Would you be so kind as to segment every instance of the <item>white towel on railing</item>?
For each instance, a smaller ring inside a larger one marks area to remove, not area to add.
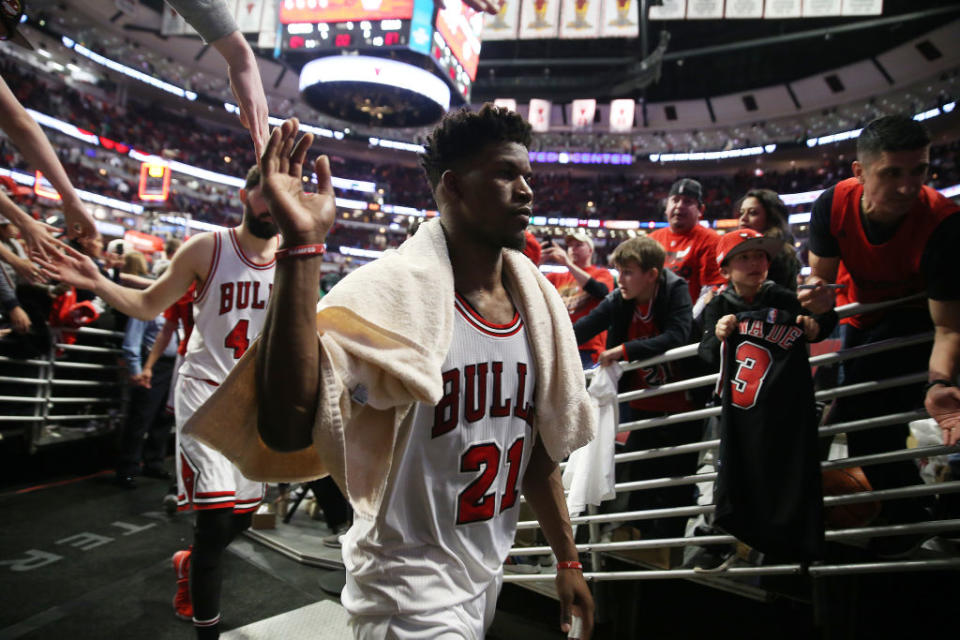
[[[615,497],[614,453],[618,419],[617,386],[622,373],[620,366],[601,367],[590,381],[588,391],[591,401],[597,412],[597,435],[589,444],[576,450],[570,455],[562,477],[564,488],[568,490],[567,505],[571,517],[580,515],[588,504],[599,506],[602,501]]]

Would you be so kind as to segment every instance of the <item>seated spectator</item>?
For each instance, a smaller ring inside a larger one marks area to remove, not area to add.
[[[566,251],[554,245],[543,249],[541,259],[559,264],[566,267],[567,271],[562,273],[548,273],[547,278],[557,289],[574,323],[592,311],[610,292],[613,287],[613,277],[608,269],[592,264],[594,245],[592,238],[583,231],[575,231],[566,236]],[[582,364],[586,368],[594,366],[603,347],[605,338],[604,331],[600,331],[589,340],[580,343],[580,355]]]
[[[664,266],[667,252],[654,240],[646,235],[625,241],[616,248],[611,259],[620,273],[618,288],[609,294],[595,309],[575,323],[573,328],[580,345],[606,331],[606,350],[599,355],[600,365],[608,366],[618,361],[647,359],[689,342],[692,321],[691,304],[686,282]],[[617,482],[642,480],[692,474],[696,469],[697,453],[661,457],[619,465]],[[688,423],[631,431],[626,442],[628,452],[687,444],[700,439],[701,421]],[[677,507],[693,504],[693,487],[688,485],[620,494],[613,507],[616,511]],[[621,423],[685,411],[691,408],[684,391],[621,403]],[[672,373],[669,364],[660,364],[631,371],[620,380],[620,392],[659,386],[672,380]],[[683,535],[684,519],[671,518],[662,520],[644,520],[636,523],[644,538],[675,537]]]
[[[789,231],[787,208],[776,192],[768,189],[751,189],[737,204],[735,211],[739,217],[739,228],[752,229],[768,237],[779,239],[783,244],[781,250],[772,258],[768,272],[768,278],[775,283],[793,291],[797,290],[797,280],[801,266],[793,245],[793,238]]]

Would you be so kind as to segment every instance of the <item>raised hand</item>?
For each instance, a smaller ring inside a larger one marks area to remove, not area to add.
[[[95,222],[91,214],[79,199],[64,204],[64,215],[68,237],[73,238],[95,238],[100,234],[96,228]]]
[[[63,252],[57,251],[48,253],[46,258],[42,257],[35,251],[32,258],[42,267],[43,273],[47,278],[71,285],[79,289],[94,290],[101,275],[98,268],[91,258],[67,245],[60,243]]]
[[[336,203],[330,176],[329,159],[325,156],[320,156],[313,162],[318,181],[318,193],[306,193],[303,189],[302,169],[306,154],[313,141],[313,134],[307,133],[296,142],[299,124],[296,117],[285,121],[281,127],[272,131],[261,159],[261,166],[263,190],[270,213],[282,232],[284,244],[288,246],[311,243],[323,243],[336,218]]]

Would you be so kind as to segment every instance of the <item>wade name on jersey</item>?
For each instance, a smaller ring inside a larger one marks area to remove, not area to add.
[[[259,310],[265,308],[272,290],[273,284],[267,283],[265,295],[261,296],[261,284],[266,284],[258,281],[238,281],[236,282],[224,282],[220,284],[219,290],[220,294],[218,307],[220,315],[228,313],[235,309],[241,310],[249,308]]]
[[[746,319],[740,321],[738,328],[740,334],[761,339],[774,344],[785,350],[789,350],[797,338],[803,335],[803,330],[797,326],[790,326],[782,324],[771,324],[765,336],[764,331],[764,322],[760,320],[750,320]],[[767,320],[768,324],[776,320]]]

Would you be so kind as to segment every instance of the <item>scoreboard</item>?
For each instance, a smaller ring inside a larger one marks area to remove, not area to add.
[[[410,51],[430,59],[441,75],[464,101],[468,100],[471,86],[476,77],[483,22],[482,15],[466,7],[458,0],[447,0],[447,9],[437,11],[433,0],[281,0],[278,17],[281,33],[281,47],[288,52],[316,52],[317,56],[328,55],[337,51],[352,51],[374,56],[379,49]]]

